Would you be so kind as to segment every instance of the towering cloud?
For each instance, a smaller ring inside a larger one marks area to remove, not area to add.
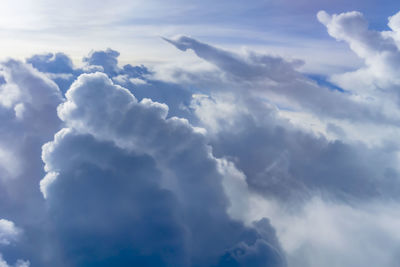
[[[258,265],[285,266],[285,261],[278,243],[267,221],[260,221],[252,227],[247,227],[227,215],[228,202],[222,186],[222,175],[218,168],[218,162],[212,155],[203,135],[185,120],[174,117],[166,119],[168,107],[145,98],[139,102],[129,91],[112,83],[103,73],[81,75],[67,93],[67,101],[59,107],[58,112],[67,127],[56,134],[55,141],[44,145],[43,154],[47,175],[41,183],[50,207],[51,219],[54,223],[61,241],[64,245],[66,262],[74,266],[106,266],[120,262],[127,265],[198,266],[226,266],[226,264],[246,266],[246,262],[253,262]],[[108,240],[108,244],[97,245],[99,239]]]

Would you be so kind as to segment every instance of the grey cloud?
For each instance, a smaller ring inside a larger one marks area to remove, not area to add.
[[[105,73],[112,77],[118,75],[119,71],[118,62],[117,58],[120,54],[120,53],[116,51],[111,49],[107,49],[106,51],[93,51],[93,52],[89,54],[89,56],[84,58],[83,61],[87,63],[89,65],[94,65],[101,66],[104,70]]]
[[[27,59],[26,58],[26,62],[33,65],[37,69],[41,72],[47,73],[72,73],[74,69],[72,61],[68,56],[63,53],[57,53],[53,54],[51,53],[47,53],[49,54],[35,55]]]
[[[47,199],[52,219],[60,239],[66,250],[64,257],[74,266],[101,266],[121,262],[130,264],[176,266],[224,266],[224,256],[238,266],[245,266],[249,261],[257,265],[285,266],[284,257],[273,231],[267,222],[260,222],[256,227],[246,227],[241,223],[230,218],[227,213],[228,203],[222,184],[222,174],[218,171],[216,159],[212,155],[204,137],[185,120],[172,117],[167,119],[168,106],[145,99],[139,102],[129,91],[112,83],[103,73],[81,75],[67,93],[67,101],[60,106],[58,111],[67,128],[57,133],[54,140],[43,147],[43,157],[47,173],[55,173],[56,177],[46,184]],[[99,245],[99,240],[113,240],[109,244]]]
[[[57,84],[62,92],[65,92],[76,78],[76,77],[82,73],[82,71],[75,68],[72,61],[69,56],[63,53],[59,52],[54,54],[52,53],[36,55],[26,59],[26,63],[30,64],[39,71],[44,73]]]
[[[121,68],[118,64],[118,58],[121,54],[119,52],[109,48],[105,50],[93,51],[87,56],[83,58],[83,61],[87,66],[92,67],[96,66],[101,67],[101,71],[105,73],[110,77],[115,77],[119,75],[125,75],[130,78],[142,78],[146,75],[151,73],[144,65],[138,66],[133,66],[130,64],[125,65]]]
[[[142,65],[138,66],[127,64],[122,67],[118,65],[119,52],[110,49],[103,51],[94,51],[82,60],[89,66],[100,66],[104,71],[114,82],[128,89],[140,100],[144,98],[147,98],[167,104],[169,107],[169,115],[172,116],[188,117],[191,115],[186,110],[188,105],[189,105],[192,93],[190,90],[179,84],[160,81],[152,78],[152,73],[149,69]]]
[[[399,119],[381,111],[379,106],[354,98],[357,96],[337,91],[333,91],[325,87],[321,87],[315,81],[311,80],[297,71],[296,68],[301,62],[297,61],[289,62],[281,58],[251,53],[246,57],[241,57],[233,53],[200,42],[192,38],[182,36],[175,40],[163,38],[167,41],[174,45],[179,49],[185,51],[190,48],[201,58],[217,66],[223,74],[228,75],[229,79],[221,79],[219,84],[214,82],[213,86],[215,90],[231,90],[235,89],[241,94],[258,98],[263,95],[273,101],[277,98],[275,102],[284,101],[283,105],[287,105],[296,110],[304,110],[322,118],[333,118],[358,122],[370,122],[382,124],[390,124],[399,125]],[[206,79],[204,79],[197,82],[201,88],[202,81]]]
[[[400,185],[397,181],[398,173],[396,169],[396,155],[397,148],[380,147],[370,148],[361,144],[350,144],[339,141],[329,141],[324,138],[300,131],[290,124],[278,118],[274,111],[262,106],[256,107],[255,103],[250,104],[242,99],[230,99],[231,105],[235,106],[235,114],[221,115],[225,110],[219,108],[224,100],[215,96],[212,102],[207,98],[196,100],[192,106],[202,123],[199,124],[211,132],[208,136],[214,153],[218,157],[226,157],[232,159],[240,170],[244,172],[250,188],[268,198],[273,197],[289,202],[303,200],[307,200],[316,194],[320,194],[342,201],[364,200],[382,198],[396,198],[396,192]],[[217,131],[213,129],[214,124],[210,122],[209,116],[214,117],[219,122]]]
[[[191,99],[192,92],[183,86],[175,83],[170,83],[157,80],[151,77],[152,72],[143,65],[135,66],[128,64],[121,67],[118,64],[119,52],[109,49],[102,51],[92,51],[88,56],[83,58],[85,65],[83,68],[75,68],[72,63],[71,59],[63,53],[35,55],[25,61],[30,64],[39,71],[44,73],[57,84],[61,91],[65,93],[78,76],[84,73],[92,73],[97,71],[104,72],[116,83],[125,87],[135,94],[138,99],[149,98],[159,102],[166,103],[169,107],[169,116],[191,117],[187,109]]]
[[[44,175],[43,164],[40,159],[42,144],[52,139],[54,133],[60,129],[61,123],[56,113],[56,108],[62,101],[62,97],[57,85],[44,75],[28,65],[18,61],[11,60],[1,64],[2,72],[4,76],[4,82],[0,87],[0,156],[0,195],[0,213],[2,217],[12,221],[24,231],[20,237],[18,244],[2,248],[2,252],[7,262],[10,257],[15,261],[19,258],[27,258],[34,264],[38,264],[38,258],[42,258],[44,251],[48,250],[43,240],[47,238],[46,234],[47,230],[45,226],[45,204],[37,184]]]
[[[282,200],[307,199],[316,194],[326,194],[342,201],[371,199],[383,197],[395,197],[399,185],[396,181],[398,174],[396,170],[395,151],[384,147],[371,149],[361,144],[347,144],[340,141],[332,142],[320,137],[297,130],[291,125],[277,118],[275,111],[261,102],[258,94],[251,95],[252,92],[232,91],[233,97],[228,98],[235,111],[233,114],[219,115],[227,111],[224,103],[226,99],[220,98],[217,93],[211,98],[196,98],[192,106],[202,125],[215,134],[209,136],[214,153],[219,157],[228,157],[234,160],[240,170],[244,172],[249,186],[267,197],[275,196]],[[359,105],[349,99],[347,93],[335,92],[319,87],[297,73],[297,78],[293,79],[288,74],[287,79],[270,88],[265,84],[265,90],[274,90],[310,108],[313,115],[318,116],[324,114],[342,119],[374,121],[385,120],[383,115],[367,105]],[[235,62],[234,66],[249,70],[255,67],[261,68],[255,62],[251,64],[231,53],[199,42],[186,36],[175,40],[167,40],[182,50],[193,49],[198,56],[215,64],[223,70],[241,79],[246,79],[240,75],[246,75],[246,70],[238,74],[230,69],[231,62]],[[242,86],[249,86],[250,91],[256,85],[243,82]],[[396,119],[388,120],[397,124]]]

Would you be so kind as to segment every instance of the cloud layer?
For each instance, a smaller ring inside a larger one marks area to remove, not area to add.
[[[23,62],[12,59],[1,63],[0,72],[0,266],[217,266],[328,266],[397,266],[400,235],[396,227],[400,219],[398,193],[399,187],[399,127],[398,94],[399,14],[389,17],[390,31],[379,32],[370,29],[361,12],[352,12],[335,15],[322,11],[316,16],[334,39],[345,42],[366,63],[359,70],[333,75],[324,81],[298,71],[304,61],[250,52],[239,54],[184,36],[163,39],[178,49],[202,60],[207,67],[199,70],[172,65],[167,68],[151,68],[141,65],[118,65],[119,52],[111,49],[90,52],[78,68],[65,53],[34,55]]]

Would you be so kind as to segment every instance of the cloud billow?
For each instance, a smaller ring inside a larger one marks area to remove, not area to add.
[[[64,53],[34,55],[24,62],[9,60],[0,64],[0,261],[0,266],[26,267],[31,266],[277,266],[396,266],[398,256],[398,176],[398,137],[397,94],[398,14],[389,19],[390,32],[371,31],[361,13],[353,12],[336,15],[320,12],[317,17],[327,28],[330,35],[345,42],[365,61],[365,66],[354,72],[333,75],[325,84],[298,70],[304,62],[250,52],[240,55],[184,36],[164,39],[182,51],[192,50],[197,60],[206,62],[210,68],[203,70],[183,69],[174,65],[171,72],[141,65],[118,65],[119,52],[111,49],[90,52],[80,67],[74,66],[71,59]],[[374,142],[365,141],[359,132],[370,137]],[[323,84],[345,89],[332,91]]]
[[[67,101],[58,108],[59,115],[68,128],[57,133],[54,141],[44,146],[43,157],[48,173],[56,173],[56,177],[45,186],[47,201],[50,206],[51,217],[66,249],[65,256],[75,266],[106,266],[114,262],[122,262],[127,265],[166,266],[215,266],[226,261],[225,256],[233,263],[242,265],[247,261],[255,261],[258,265],[285,266],[285,260],[274,235],[264,236],[258,232],[256,227],[249,228],[230,218],[226,212],[228,205],[222,186],[222,177],[217,168],[217,163],[210,153],[202,135],[196,132],[187,121],[173,117],[166,120],[167,106],[145,99],[139,102],[129,91],[113,84],[103,73],[81,75],[67,93]],[[98,239],[109,240],[108,244],[97,246]],[[259,227],[271,227],[267,222]],[[240,254],[235,254],[236,249],[242,250]]]

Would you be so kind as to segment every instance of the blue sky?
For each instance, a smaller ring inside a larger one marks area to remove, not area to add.
[[[346,46],[337,43],[331,39],[316,18],[316,13],[321,9],[333,14],[351,10],[357,10],[363,12],[373,28],[380,30],[386,29],[387,18],[396,12],[396,4],[392,1],[379,2],[373,1],[334,1],[254,1],[250,4],[244,1],[219,1],[203,2],[193,1],[103,1],[94,5],[92,1],[71,1],[67,3],[41,0],[34,3],[30,1],[20,0],[16,1],[4,1],[0,23],[1,33],[5,40],[1,46],[3,52],[2,57],[12,56],[26,57],[33,53],[65,51],[78,63],[80,58],[92,49],[114,48],[122,53],[120,61],[127,62],[138,61],[145,63],[168,61],[168,57],[164,53],[158,52],[161,48],[166,49],[164,44],[157,38],[161,36],[171,37],[177,34],[185,34],[237,50],[243,47],[256,47],[272,53],[302,58],[305,54],[309,55],[313,51],[322,53],[328,45],[332,56],[325,55],[325,63],[312,61],[308,63],[310,71],[317,72],[320,64],[344,67],[353,67],[359,63],[348,50]],[[29,49],[19,44],[29,42]],[[174,52],[173,57],[180,56],[183,60],[182,56]]]
[[[266,1],[118,0],[93,1],[88,0],[52,1],[5,0],[0,5],[0,267],[99,267],[103,266],[246,267],[348,267],[374,266],[397,267],[399,262],[400,180],[400,11],[394,1],[270,0]]]

